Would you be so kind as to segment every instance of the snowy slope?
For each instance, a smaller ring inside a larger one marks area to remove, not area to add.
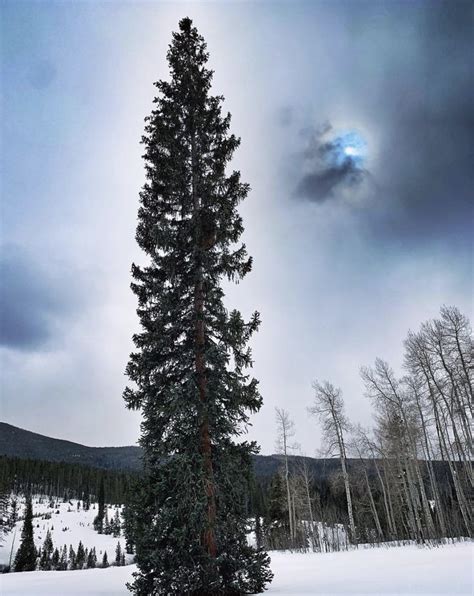
[[[77,508],[77,499],[65,503],[60,500],[54,502],[54,507],[50,508],[50,498],[37,496],[33,498],[33,523],[35,544],[37,548],[42,546],[48,529],[50,529],[54,547],[62,548],[65,543],[68,549],[71,544],[76,551],[79,541],[82,541],[85,549],[95,547],[99,563],[105,550],[110,562],[114,561],[117,542],[120,541],[123,550],[126,543],[122,535],[118,538],[111,535],[99,535],[93,528],[93,520],[97,513],[97,504],[91,504],[91,508],[87,511]],[[23,522],[19,521],[14,529],[7,537],[0,550],[0,564],[8,564],[11,550],[12,542],[14,542],[13,559],[20,542],[21,532]],[[108,515],[111,520],[115,514],[116,507],[108,504]],[[24,516],[24,499],[19,499],[19,515]],[[50,515],[51,519],[43,519]]]
[[[350,595],[441,595],[452,596],[472,594],[473,586],[472,574],[473,552],[471,543],[462,543],[441,548],[430,549],[413,546],[390,548],[363,549],[327,554],[308,554],[270,553],[275,577],[268,591],[269,596]],[[125,596],[130,594],[125,587],[135,567],[127,566],[79,571],[14,573],[0,576],[0,593],[5,596]]]

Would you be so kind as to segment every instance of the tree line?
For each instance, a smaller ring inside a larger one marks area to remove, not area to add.
[[[5,456],[0,456],[0,493],[10,492],[53,496],[67,499],[79,499],[87,504],[97,500],[102,485],[107,497],[107,503],[121,504],[125,503],[128,488],[132,479],[136,476],[137,472],[128,471],[106,470],[81,464],[28,459],[13,458]]]

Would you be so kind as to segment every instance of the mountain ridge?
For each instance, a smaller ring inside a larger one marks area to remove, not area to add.
[[[20,428],[5,422],[0,422],[0,456],[49,461],[56,462],[77,463],[93,467],[109,470],[138,471],[142,469],[142,448],[135,445],[112,447],[92,447],[64,439],[53,438],[39,433]],[[280,469],[282,462],[282,455],[257,455],[253,457],[254,468],[256,476],[261,478],[270,477]],[[327,477],[339,468],[339,459],[320,459],[306,457],[312,472],[321,477]],[[301,456],[289,456],[293,464],[300,460]]]

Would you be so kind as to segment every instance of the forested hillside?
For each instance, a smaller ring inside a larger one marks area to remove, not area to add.
[[[79,499],[86,503],[97,500],[101,483],[103,483],[108,502],[116,504],[123,504],[126,500],[127,490],[137,473],[132,471],[106,470],[100,468],[73,463],[55,462],[33,459],[23,459],[0,456],[0,488],[5,491],[11,491],[15,494],[32,494],[45,495],[67,499]]]
[[[137,446],[109,447],[91,447],[68,441],[49,437],[20,428],[0,421],[0,454],[7,457],[55,462],[76,463],[108,470],[123,470],[136,471],[141,469],[141,461],[142,449]],[[269,478],[279,471],[283,458],[279,455],[258,455],[253,457],[255,474],[259,478]],[[329,459],[305,458],[316,477],[327,478],[339,467],[338,459]],[[290,458],[295,463],[302,458],[295,456]]]
[[[76,463],[107,469],[115,469],[136,470],[141,468],[141,449],[136,446],[114,447],[90,447],[69,441],[49,437],[13,426],[0,421],[0,455],[30,459],[37,459],[49,461]]]

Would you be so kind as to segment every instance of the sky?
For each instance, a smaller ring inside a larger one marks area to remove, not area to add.
[[[275,452],[275,407],[287,409],[295,423],[296,438],[305,454],[313,456],[322,445],[318,424],[306,412],[313,399],[312,381],[327,379],[342,389],[349,419],[370,426],[371,412],[358,369],[382,356],[402,375],[404,337],[425,320],[436,316],[442,304],[455,305],[472,318],[473,133],[473,11],[471,2],[402,1],[261,2],[33,2],[4,0],[1,4],[1,327],[0,332],[1,420],[36,432],[95,446],[135,444],[139,434],[139,413],[126,411],[121,395],[127,381],[124,372],[137,326],[136,300],[129,287],[131,262],[144,262],[134,239],[139,190],[144,181],[141,135],[156,90],[152,82],[168,77],[165,53],[179,19],[189,15],[207,41],[211,68],[215,69],[213,93],[225,95],[225,108],[232,113],[232,131],[243,139],[232,165],[253,188],[241,209],[245,227],[244,239],[254,259],[254,270],[237,286],[226,285],[227,303],[248,315],[258,309],[263,323],[251,344],[264,405],[253,421],[248,437],[258,440],[265,455]]]

